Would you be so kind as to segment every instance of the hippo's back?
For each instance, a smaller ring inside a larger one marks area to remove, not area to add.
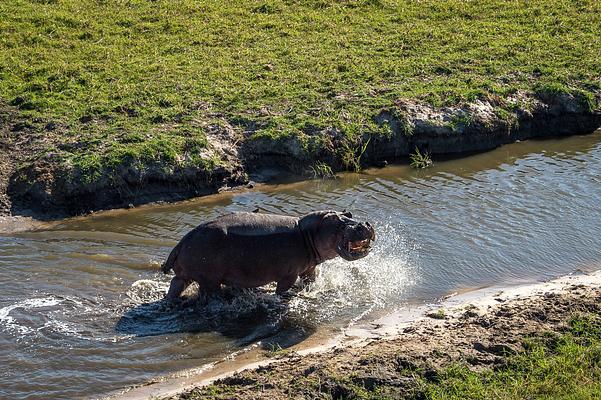
[[[306,263],[308,255],[298,223],[299,218],[269,214],[239,212],[222,216],[202,224],[187,234],[179,243],[179,255],[174,267],[176,274],[197,280],[202,273],[202,279],[209,279],[236,286],[254,287],[277,279],[279,274],[291,268],[302,268]]]
[[[267,214],[243,212],[238,212],[230,214],[224,215],[199,226],[198,229],[218,229],[228,234],[244,236],[269,236],[280,233],[285,234],[295,229],[299,218],[272,214]]]

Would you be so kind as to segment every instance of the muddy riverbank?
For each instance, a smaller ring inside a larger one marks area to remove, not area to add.
[[[589,275],[570,276],[546,283],[475,292],[452,298],[434,307],[421,307],[421,314],[409,321],[403,320],[403,314],[391,315],[364,326],[362,333],[357,329],[347,331],[345,341],[326,351],[302,356],[294,351],[282,351],[269,361],[265,361],[257,368],[227,374],[219,379],[198,379],[197,387],[180,388],[181,393],[161,398],[177,399],[336,398],[371,398],[370,394],[386,398],[419,398],[424,381],[436,382],[446,368],[452,365],[460,365],[474,371],[505,368],[508,356],[523,353],[528,346],[528,338],[552,338],[567,332],[571,320],[578,315],[598,315],[601,311],[601,273],[597,271]],[[160,395],[160,390],[146,389],[146,394]]]
[[[214,193],[234,187],[270,181],[288,176],[297,179],[326,176],[338,171],[358,169],[407,161],[416,149],[433,157],[462,155],[490,150],[504,144],[526,139],[591,133],[601,125],[601,112],[596,106],[599,95],[592,100],[568,94],[539,93],[535,95],[518,92],[507,98],[490,98],[455,107],[436,108],[426,104],[400,100],[373,117],[381,129],[377,133],[366,131],[353,142],[336,128],[314,129],[307,133],[305,140],[298,136],[273,136],[255,135],[259,127],[251,121],[241,124],[216,115],[222,122],[212,126],[207,132],[208,146],[201,155],[218,161],[193,167],[185,163],[172,165],[159,160],[142,163],[132,159],[98,172],[92,177],[68,164],[61,155],[63,150],[78,143],[65,144],[55,130],[66,129],[51,124],[52,130],[40,134],[32,126],[21,123],[6,106],[1,127],[3,152],[0,158],[0,212],[4,215],[23,215],[43,219],[52,219],[104,209],[130,207],[152,202],[175,201]]]

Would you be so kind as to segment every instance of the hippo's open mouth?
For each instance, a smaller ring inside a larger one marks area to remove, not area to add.
[[[371,240],[369,239],[359,240],[361,241],[350,242],[350,240],[347,244],[347,250],[353,252],[362,252],[366,250],[369,250],[371,246]]]
[[[373,229],[370,225],[366,225],[360,224],[359,226],[351,228],[350,231],[345,234],[343,239],[337,247],[338,254],[343,258],[349,261],[357,260],[366,256],[371,250],[372,241],[375,240],[375,233]]]

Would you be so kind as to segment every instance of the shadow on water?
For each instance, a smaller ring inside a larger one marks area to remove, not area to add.
[[[279,296],[262,289],[245,289],[223,288],[221,293],[209,296],[198,295],[185,296],[176,301],[162,299],[136,305],[126,311],[117,321],[115,329],[118,333],[140,337],[182,333],[218,333],[235,341],[236,346],[244,346],[261,340],[263,348],[269,349],[276,345],[285,348],[296,344],[306,339],[316,330],[315,324],[290,311],[289,302],[296,293],[292,292],[284,296]]]

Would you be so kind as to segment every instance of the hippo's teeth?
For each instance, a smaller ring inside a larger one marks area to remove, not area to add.
[[[370,240],[369,239],[365,239],[363,240],[358,241],[354,242],[349,242],[348,245],[349,250],[362,250],[369,246],[370,242]]]

